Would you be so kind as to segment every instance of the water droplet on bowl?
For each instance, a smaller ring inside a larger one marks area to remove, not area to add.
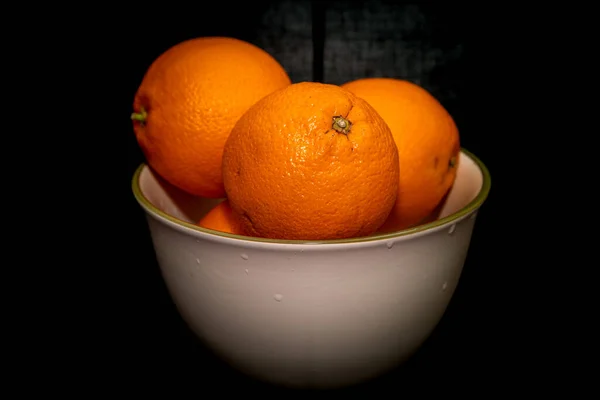
[[[390,249],[394,246],[394,242],[392,241],[390,241],[386,243],[386,247],[389,249]]]
[[[200,243],[200,240],[198,239],[195,240],[197,241],[195,242]]]
[[[200,261],[198,257],[196,260],[196,261],[198,265],[200,265]]]
[[[276,294],[275,293],[274,298],[277,302],[281,302],[283,298],[283,295],[279,294]]]
[[[243,253],[240,255],[242,259],[247,260],[249,259],[249,256],[247,254]]]
[[[448,232],[451,235],[453,235],[456,229],[456,224],[455,224],[451,225],[451,226]]]
[[[249,272],[249,270],[247,269],[245,269],[245,273],[248,274]]]
[[[445,291],[447,288],[447,282],[444,282],[442,286],[442,290]]]

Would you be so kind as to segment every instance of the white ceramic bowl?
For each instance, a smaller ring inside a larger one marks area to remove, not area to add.
[[[170,293],[184,320],[209,347],[236,368],[252,376],[272,383],[298,387],[328,388],[354,384],[376,376],[401,363],[413,354],[431,333],[444,313],[458,282],[468,250],[477,212],[484,202],[490,189],[490,177],[485,165],[472,154],[463,149],[456,180],[438,220],[409,230],[361,239],[320,242],[276,241],[241,237],[199,228],[192,224],[219,201],[191,197],[164,182],[143,163],[133,177],[133,193],[146,214],[158,262]]]

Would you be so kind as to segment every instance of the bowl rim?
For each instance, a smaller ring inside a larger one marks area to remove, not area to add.
[[[272,239],[245,236],[216,231],[198,226],[168,214],[151,203],[142,191],[139,182],[141,174],[146,167],[151,168],[146,162],[142,162],[135,171],[132,178],[132,188],[134,196],[141,207],[149,214],[160,220],[165,220],[180,228],[218,237],[232,239],[237,241],[261,243],[265,244],[304,245],[319,244],[317,245],[363,243],[392,239],[425,233],[450,223],[456,223],[479,209],[488,197],[491,186],[491,175],[485,164],[476,156],[462,146],[460,152],[472,160],[479,169],[482,175],[482,184],[480,190],[472,201],[457,211],[443,218],[424,224],[398,231],[354,238],[329,240],[294,240]]]

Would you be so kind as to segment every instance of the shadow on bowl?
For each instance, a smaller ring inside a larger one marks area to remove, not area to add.
[[[472,154],[463,149],[455,183],[448,195],[437,220],[400,232],[336,241],[290,241],[243,237],[200,228],[194,224],[220,200],[197,198],[175,188],[156,175],[147,165],[141,164],[133,178],[133,193],[146,215],[157,260],[169,291],[181,315],[192,330],[210,349],[235,368],[252,377],[282,386],[323,389],[353,385],[381,375],[407,360],[429,336],[443,315],[458,283],[467,254],[477,213],[487,197],[491,184],[490,175],[483,163]]]

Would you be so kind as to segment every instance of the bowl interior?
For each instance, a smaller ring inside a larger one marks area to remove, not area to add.
[[[142,164],[136,172],[133,182],[133,188],[138,201],[148,212],[193,229],[205,231],[195,225],[210,209],[223,200],[202,198],[191,195],[171,185],[145,164]],[[484,200],[489,190],[490,182],[489,174],[483,164],[474,155],[462,149],[455,183],[448,194],[437,221],[425,225],[434,226],[464,214],[470,210],[479,207]]]

